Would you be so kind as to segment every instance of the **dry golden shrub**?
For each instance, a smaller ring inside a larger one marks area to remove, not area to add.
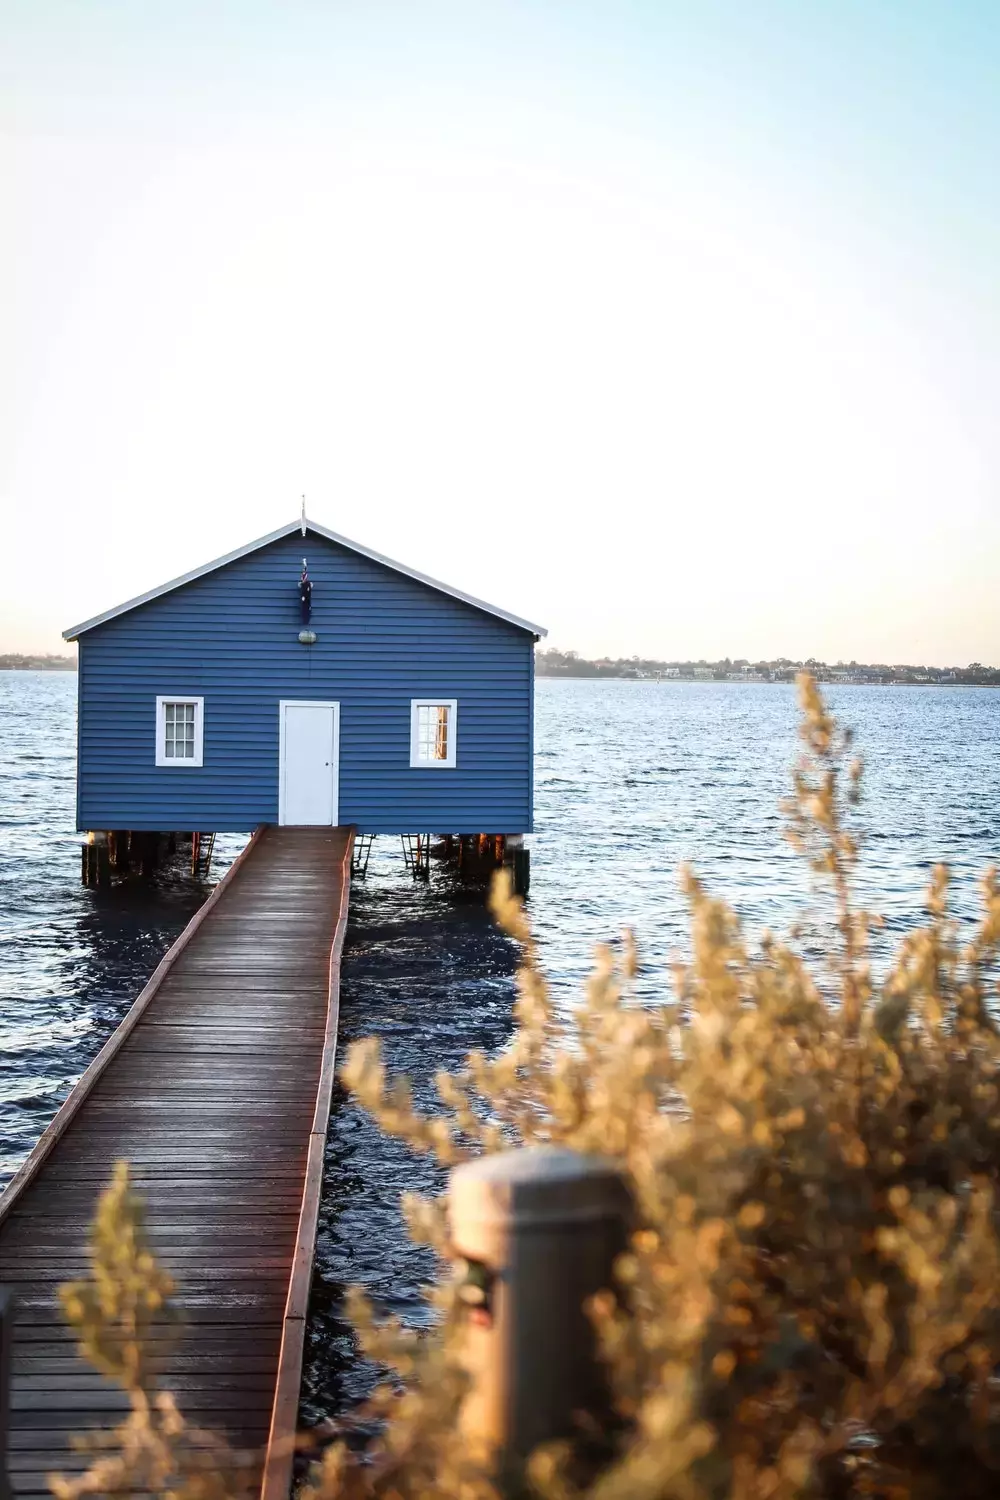
[[[789,834],[833,904],[829,962],[814,974],[791,947],[771,939],[749,952],[733,911],[707,894],[689,871],[682,877],[691,915],[691,959],[676,968],[671,1002],[655,1009],[636,1002],[634,945],[600,949],[580,1006],[565,1016],[553,1004],[523,906],[500,879],[493,910],[522,948],[514,1039],[498,1058],[472,1054],[460,1074],[438,1078],[442,1112],[421,1117],[405,1080],[388,1080],[375,1041],[351,1047],[343,1077],[385,1129],[447,1163],[517,1143],[551,1142],[616,1158],[633,1186],[639,1223],[617,1282],[592,1308],[627,1428],[615,1462],[586,1493],[590,1500],[789,1500],[793,1497],[986,1497],[1000,1481],[1000,1255],[995,1197],[1000,1166],[1000,1041],[991,1011],[991,988],[1000,942],[1000,892],[994,872],[983,879],[983,921],[964,944],[947,910],[947,872],[934,872],[925,925],[904,939],[887,974],[874,978],[868,961],[869,916],[853,902],[858,847],[851,827],[862,771],[810,678],[800,680],[803,750],[788,808]],[[331,1447],[308,1492],[309,1500],[346,1496],[398,1500],[488,1500],[490,1475],[456,1432],[463,1392],[461,1310],[447,1278],[433,1294],[439,1314],[435,1330],[421,1337],[394,1324],[378,1327],[360,1295],[351,1304],[365,1351],[400,1375],[379,1385],[366,1412],[384,1425],[361,1459],[342,1442]],[[543,1494],[577,1498],[563,1454],[538,1454],[533,1475]],[[444,1247],[442,1207],[416,1201],[407,1205],[414,1233]]]
[[[582,1002],[567,1018],[554,1008],[523,909],[501,881],[493,897],[497,917],[522,945],[516,1035],[501,1057],[471,1056],[462,1074],[438,1080],[444,1113],[428,1121],[416,1115],[405,1083],[386,1081],[375,1042],[352,1047],[344,1077],[385,1128],[448,1162],[510,1142],[552,1142],[617,1158],[631,1179],[641,1223],[619,1268],[621,1285],[594,1308],[622,1407],[634,1426],[619,1461],[592,1489],[593,1500],[702,1500],[862,1494],[986,1496],[1000,1481],[1000,1255],[995,1198],[1000,1167],[1000,1043],[990,1008],[990,979],[1000,942],[1000,891],[993,871],[984,878],[982,924],[964,945],[947,910],[947,872],[934,871],[925,926],[904,939],[885,977],[874,980],[868,960],[869,916],[853,902],[858,846],[851,826],[862,770],[810,677],[800,680],[803,751],[787,810],[790,836],[832,902],[834,940],[824,970],[814,975],[792,948],[770,938],[751,954],[732,911],[708,895],[689,871],[682,877],[691,915],[692,957],[676,969],[673,1002],[658,1011],[635,1003],[633,948],[601,949]],[[570,1493],[554,1459],[541,1455],[535,1476],[556,1492]],[[447,1324],[433,1358],[458,1346]]]

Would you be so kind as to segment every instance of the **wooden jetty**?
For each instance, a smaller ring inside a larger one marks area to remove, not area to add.
[[[57,1468],[77,1472],[85,1462],[69,1448],[71,1434],[116,1424],[125,1409],[124,1397],[81,1362],[57,1304],[58,1286],[87,1272],[87,1236],[97,1196],[119,1158],[130,1161],[136,1187],[146,1200],[152,1241],[176,1283],[184,1322],[178,1337],[162,1343],[162,1382],[192,1420],[259,1454],[263,1500],[280,1500],[288,1491],[292,1469],[287,1440],[295,1429],[308,1297],[336,1048],[340,958],[347,918],[353,834],[346,828],[267,828],[259,831],[163,960],[111,1039],[79,1081],[0,1200],[0,1282],[17,1296],[7,1468],[17,1497],[47,1494],[46,1474]]]

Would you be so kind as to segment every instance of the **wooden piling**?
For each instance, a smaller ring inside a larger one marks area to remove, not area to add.
[[[153,874],[158,866],[159,860],[158,856],[160,836],[158,832],[143,831],[133,835],[133,840],[137,846],[137,852],[140,871],[143,877],[148,878]]]
[[[109,843],[107,834],[102,832],[94,835],[94,877],[90,883],[102,888],[110,887],[112,883],[112,873]]]
[[[130,835],[128,830],[115,830],[109,833],[109,843],[110,859],[113,870],[119,874],[127,874],[130,867]]]
[[[82,847],[81,864],[81,878],[84,885],[90,887],[106,886],[111,884],[111,865],[107,842],[104,835],[91,832]]]

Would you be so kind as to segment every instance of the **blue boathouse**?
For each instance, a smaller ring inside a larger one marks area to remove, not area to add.
[[[543,628],[407,568],[304,518],[64,632],[79,643],[78,828],[88,831],[250,831],[262,824],[321,825],[353,824],[360,834],[415,833],[521,835],[532,829],[533,739],[533,651]]]

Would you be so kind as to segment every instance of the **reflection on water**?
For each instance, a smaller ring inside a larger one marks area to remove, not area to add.
[[[557,997],[568,1005],[579,988],[594,942],[633,924],[641,940],[645,994],[662,993],[669,954],[686,946],[686,921],[675,875],[680,861],[692,862],[711,890],[733,901],[752,932],[785,927],[807,896],[802,867],[783,843],[778,805],[796,749],[794,692],[769,685],[542,681],[537,692],[536,812],[531,907]],[[186,877],[93,892],[79,886],[79,838],[74,833],[75,675],[0,673],[0,1173],[9,1176],[204,896]],[[932,862],[943,857],[953,866],[955,910],[967,921],[976,911],[976,877],[1000,855],[1000,695],[986,689],[886,689],[843,686],[828,693],[834,706],[855,729],[868,766],[864,898],[886,917],[879,958],[917,916]],[[476,899],[435,870],[430,888],[408,881],[397,843],[378,841],[367,878],[353,893],[342,984],[341,1047],[362,1034],[380,1035],[390,1068],[412,1076],[418,1103],[432,1108],[434,1072],[456,1065],[472,1046],[495,1050],[509,1035],[516,955]],[[441,1179],[432,1164],[383,1139],[364,1116],[339,1094],[332,1115],[302,1414],[310,1421],[350,1406],[368,1382],[341,1314],[342,1285],[361,1282],[383,1308],[418,1323],[425,1315],[418,1294],[430,1257],[406,1239],[398,1206],[402,1190],[435,1191]],[[233,837],[217,844],[215,875],[225,868],[243,842]],[[806,945],[814,944],[827,917],[817,908],[805,926]]]

